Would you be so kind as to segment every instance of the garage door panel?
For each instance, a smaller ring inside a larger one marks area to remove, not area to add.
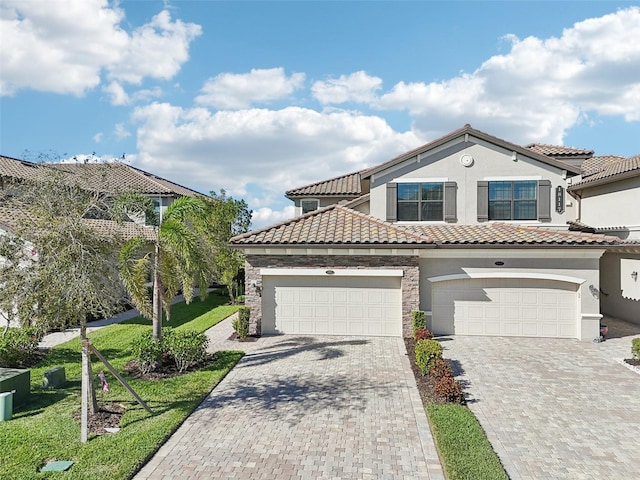
[[[263,333],[287,333],[349,335],[369,335],[402,336],[402,312],[401,277],[318,277],[270,276],[264,277],[263,312]]]
[[[503,279],[467,279],[434,283],[432,305],[432,326],[435,334],[495,335],[518,336],[566,337],[575,338],[577,333],[577,288],[574,284],[534,279],[520,279],[516,281]]]

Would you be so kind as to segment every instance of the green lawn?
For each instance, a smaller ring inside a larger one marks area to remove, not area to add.
[[[98,402],[120,402],[128,406],[122,419],[120,432],[112,435],[91,436],[89,442],[83,445],[80,441],[80,423],[72,417],[80,408],[80,342],[75,339],[52,349],[51,354],[42,362],[31,370],[32,403],[14,412],[13,420],[0,424],[0,479],[30,479],[53,478],[84,479],[127,479],[145,462],[195,408],[215,385],[223,378],[242,356],[242,352],[218,352],[218,362],[203,370],[164,380],[148,381],[125,378],[153,410],[154,415],[149,415],[94,356],[94,374],[104,370],[111,389],[109,393],[98,392]],[[123,373],[123,367],[131,357],[129,346],[134,339],[151,328],[150,321],[137,317],[126,322],[106,327],[89,335],[93,343],[117,370]],[[213,294],[203,302],[196,298],[189,306],[179,302],[172,307],[169,325],[175,328],[203,331],[235,312],[238,306],[225,306],[226,298]],[[46,392],[40,388],[44,370],[64,364],[68,383],[65,388]],[[75,461],[73,467],[64,474],[38,473],[40,468],[51,459]]]
[[[445,473],[447,480],[507,480],[508,478],[497,456],[493,450],[482,428],[473,414],[467,407],[450,404],[443,405],[431,404],[426,408],[431,428]]]

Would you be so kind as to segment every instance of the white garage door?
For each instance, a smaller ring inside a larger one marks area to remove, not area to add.
[[[447,334],[479,335],[577,338],[577,285],[561,281],[522,279],[460,279],[449,281],[444,281],[433,284],[433,329],[436,334]]]
[[[348,335],[383,336],[401,336],[402,329],[401,318],[401,279],[397,277],[323,277],[301,276],[268,276],[263,278],[263,310],[262,331],[266,334],[282,333],[293,334]]]

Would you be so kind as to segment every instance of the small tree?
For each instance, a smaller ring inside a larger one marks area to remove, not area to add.
[[[162,339],[162,312],[169,320],[170,312],[170,303],[181,287],[187,304],[192,300],[194,284],[198,286],[201,300],[206,298],[208,285],[213,269],[213,255],[211,245],[208,240],[210,226],[208,222],[208,205],[202,197],[183,197],[178,199],[167,208],[157,229],[157,240],[151,244],[140,237],[127,242],[119,254],[119,270],[133,303],[145,317],[152,319],[154,340],[161,343]],[[153,290],[150,299],[146,286],[148,276],[152,276]]]
[[[229,241],[233,236],[249,231],[251,223],[252,212],[244,200],[237,200],[232,197],[228,197],[222,188],[219,195],[214,191],[210,192],[211,198],[208,203],[211,229],[209,233],[209,239],[214,253],[215,276],[218,281],[226,286],[232,303],[235,303],[235,280],[244,266],[244,257],[240,251],[230,248]]]
[[[12,231],[3,242],[3,251],[10,254],[8,267],[2,269],[1,285],[13,294],[21,322],[45,330],[56,325],[79,324],[82,342],[82,390],[83,416],[82,441],[87,439],[86,410],[93,412],[97,409],[86,331],[88,317],[108,317],[121,309],[126,296],[117,268],[117,254],[124,242],[114,220],[123,218],[122,204],[115,202],[113,194],[93,190],[87,186],[101,184],[101,177],[109,174],[109,164],[72,177],[52,167],[36,181],[16,183],[2,193],[3,204],[14,214]],[[31,259],[25,250],[25,245],[31,246]]]

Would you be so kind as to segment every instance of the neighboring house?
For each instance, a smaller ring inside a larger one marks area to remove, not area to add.
[[[198,192],[153,174],[120,162],[108,163],[36,163],[4,156],[0,156],[0,190],[10,180],[37,180],[51,173],[52,169],[69,175],[82,186],[92,190],[117,194],[127,192],[135,192],[150,198],[154,204],[156,211],[161,218],[165,210],[175,199],[186,196],[206,196]],[[143,224],[144,219],[134,219]]]
[[[185,196],[205,196],[197,192],[165,179],[122,163],[105,164],[95,163],[78,163],[74,164],[58,163],[36,163],[4,156],[0,156],[0,190],[17,189],[20,181],[36,181],[44,179],[54,171],[67,175],[82,188],[115,195],[126,192],[136,192],[152,199],[160,219],[166,209],[175,199]],[[86,219],[87,224],[106,235],[118,235],[125,239],[140,237],[154,242],[157,237],[155,229],[144,225],[145,218],[132,216],[130,221],[117,222],[98,219]],[[0,205],[0,236],[16,229],[21,212],[10,209],[4,205]],[[5,312],[0,311],[0,319],[7,316]],[[0,266],[4,260],[0,256]]]
[[[230,243],[246,255],[246,303],[251,309],[251,331],[258,334],[290,333],[295,334],[375,335],[411,336],[411,311],[419,309],[427,312],[428,328],[438,335],[459,334],[574,338],[590,341],[599,337],[599,262],[606,249],[626,243],[618,237],[568,231],[567,221],[578,218],[578,201],[565,193],[570,179],[581,174],[579,163],[591,158],[592,152],[575,149],[554,152],[558,155],[573,155],[574,164],[540,152],[552,146],[521,147],[467,126],[378,166],[286,192],[303,215],[281,224],[234,237]]]
[[[578,200],[580,207],[576,221],[571,225],[571,229],[614,235],[626,240],[640,242],[640,155],[627,158],[614,156],[604,157],[595,157],[582,163],[582,175],[577,181],[573,181],[567,191]],[[623,247],[609,248],[600,261],[600,295],[602,313],[640,324],[640,245],[629,244]]]

